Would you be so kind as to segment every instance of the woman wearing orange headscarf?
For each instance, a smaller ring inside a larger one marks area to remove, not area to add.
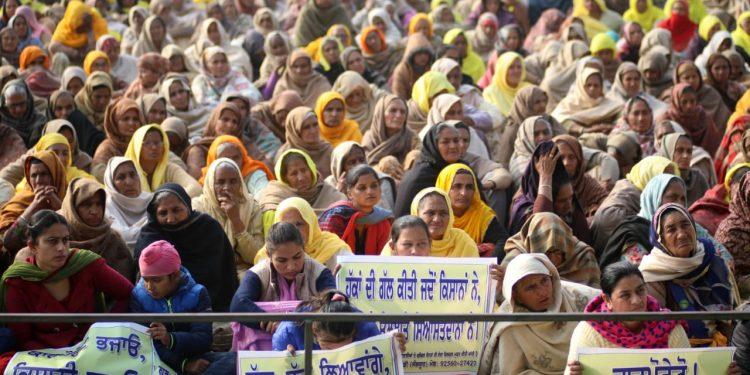
[[[255,196],[259,192],[268,184],[268,182],[275,179],[271,170],[262,162],[252,159],[248,154],[242,142],[236,137],[229,135],[221,135],[212,142],[207,153],[206,167],[202,168],[202,175],[199,181],[202,186],[204,184],[209,166],[217,159],[224,157],[233,160],[239,167],[244,181],[251,195]]]
[[[96,41],[101,36],[108,33],[107,21],[101,16],[97,10],[87,5],[80,1],[71,1],[67,6],[62,20],[58,23],[49,46],[50,53],[62,52],[68,56],[72,62],[81,62],[88,51],[94,50]],[[90,33],[94,38],[88,37]]]
[[[356,121],[345,118],[346,112],[346,103],[344,97],[340,94],[334,91],[329,91],[324,93],[318,98],[315,109],[320,127],[320,133],[322,138],[330,143],[334,148],[340,143],[347,141],[354,141],[360,143],[362,139],[362,134]]]
[[[50,63],[50,58],[40,47],[33,45],[23,49],[19,59],[19,70],[27,85],[31,91],[35,96],[47,99],[52,93],[60,88],[60,80],[49,71]]]
[[[390,76],[401,59],[401,50],[395,48],[387,43],[384,35],[380,29],[375,26],[368,26],[363,29],[358,38],[359,45],[367,67],[371,71],[384,77]]]
[[[26,245],[27,226],[33,214],[42,209],[49,209],[56,210],[60,209],[67,190],[66,169],[53,151],[45,150],[36,152],[31,156],[27,158],[24,164],[25,177],[30,183],[22,190],[17,192],[10,201],[5,204],[0,211],[0,233],[5,235],[4,241],[5,251],[14,254]]]

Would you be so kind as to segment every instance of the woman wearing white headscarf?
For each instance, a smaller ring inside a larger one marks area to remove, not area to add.
[[[396,46],[401,42],[402,36],[401,32],[393,21],[386,10],[380,6],[369,11],[367,18],[369,26],[375,26],[379,28],[385,37],[387,44]],[[357,39],[359,39],[358,35]]]
[[[725,50],[729,50],[734,49],[734,43],[730,33],[721,29],[712,36],[707,46],[703,50],[701,54],[695,59],[695,64],[700,70],[702,76],[707,77],[707,64],[710,56],[716,53],[720,53]]]
[[[514,375],[524,373],[545,374],[562,373],[566,367],[570,341],[574,330],[579,322],[498,322],[493,324],[489,338],[482,351],[478,374],[487,374]],[[504,299],[498,312],[508,314],[534,312],[557,313],[567,313],[582,312],[590,300],[602,293],[597,289],[574,283],[562,281],[554,265],[545,254],[520,254],[508,264],[502,283],[502,295]],[[536,285],[534,289],[530,292],[523,286]],[[545,299],[540,298],[541,293],[545,295]]]
[[[105,207],[105,214],[111,222],[111,228],[120,234],[128,247],[132,252],[142,227],[148,222],[147,207],[153,194],[145,191],[140,186],[140,174],[133,161],[121,156],[115,156],[108,161],[104,174],[104,184],[107,195]]]

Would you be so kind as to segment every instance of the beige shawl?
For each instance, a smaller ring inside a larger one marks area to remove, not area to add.
[[[186,123],[190,137],[200,137],[204,127],[210,115],[210,110],[196,102],[190,91],[190,86],[185,77],[176,74],[174,75],[167,75],[166,79],[162,82],[159,92],[160,96],[166,99],[167,107],[167,111],[170,116],[178,117]],[[175,108],[171,101],[169,94],[169,88],[174,83],[179,83],[183,89],[188,91],[190,97],[187,110],[183,111]]]
[[[347,113],[345,118],[356,121],[359,125],[360,129],[363,133],[370,128],[372,121],[376,104],[381,97],[388,93],[367,82],[359,73],[352,71],[345,71],[336,79],[331,90],[340,93],[344,98],[348,98],[352,93],[359,89],[363,90],[364,96],[364,101],[359,107],[353,107],[347,104],[346,109]]]
[[[604,82],[604,79],[601,72],[595,69],[586,67],[582,70],[581,74],[577,77],[575,86],[572,95],[566,96],[558,105],[552,113],[553,117],[562,124],[566,122],[572,122],[578,125],[586,127],[594,125],[598,123],[606,123],[611,122],[619,113],[621,109],[621,105],[604,96],[597,98],[593,98],[588,95],[585,90],[585,85],[588,78],[597,75],[601,78],[602,86]]]
[[[295,73],[291,67],[295,62],[301,59],[307,59],[312,67],[312,59],[308,53],[302,49],[297,49],[291,53],[287,59],[286,67],[275,87],[273,95],[275,97],[285,90],[293,90],[300,94],[304,105],[311,108],[314,108],[318,97],[325,92],[331,90],[331,85],[325,77],[311,69],[309,75],[300,76]]]
[[[399,162],[403,163],[406,156],[412,149],[413,140],[416,134],[404,124],[401,131],[389,137],[387,133],[385,121],[385,113],[388,105],[392,102],[397,100],[402,102],[406,108],[406,101],[392,94],[389,94],[380,98],[376,104],[370,129],[364,135],[362,144],[366,152],[368,162],[372,165],[378,164],[380,160],[387,156],[394,156]]]
[[[568,93],[570,88],[576,82],[576,61],[587,54],[589,50],[588,46],[583,42],[578,40],[574,40],[565,43],[561,52],[556,59],[546,70],[539,86],[548,94],[549,98],[547,109],[551,111]]]
[[[497,322],[492,325],[489,338],[482,350],[478,374],[483,375],[493,374],[506,375],[531,374],[562,374],[566,366],[571,336],[578,322]],[[498,312],[508,314],[530,312],[524,307],[517,304],[513,297],[513,287],[523,278],[530,275],[548,275],[552,278],[553,300],[546,313],[561,313],[582,312],[590,300],[600,294],[600,290],[573,283],[562,281],[555,267],[544,254],[521,254],[509,263],[504,276],[502,292],[504,299]]]

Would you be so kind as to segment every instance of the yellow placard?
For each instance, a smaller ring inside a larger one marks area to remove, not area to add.
[[[71,347],[56,349],[49,349],[26,351],[16,353],[6,368],[4,375],[46,374],[65,375],[76,375],[81,374],[92,375],[115,374],[134,375],[139,374],[168,375],[177,374],[161,361],[154,349],[152,340],[146,332],[146,327],[131,323],[95,323],[89,329],[83,340],[79,343]]]
[[[313,351],[313,366],[312,373],[322,375],[353,374],[379,374],[398,375],[403,374],[402,360],[398,349],[398,345],[391,334],[383,334],[347,345],[335,350],[321,350]],[[238,356],[238,374],[245,375],[299,375],[304,374],[304,366],[305,360],[303,351],[298,351],[294,357],[289,352],[257,351],[239,351]]]
[[[496,264],[495,258],[455,258],[379,256],[347,256],[336,258],[341,268],[337,274],[337,287],[348,295],[355,306],[366,313],[440,313],[463,314],[490,313],[494,305],[495,288],[490,276],[491,265]],[[407,350],[403,355],[405,373],[436,374],[474,374],[478,371],[480,353],[486,339],[488,323],[484,322],[428,322],[378,323],[382,333],[396,329],[407,336]]]
[[[626,349],[579,348],[578,353],[578,360],[582,366],[584,375],[695,375],[725,374],[728,367],[731,362],[736,348],[732,347],[723,347],[720,348]]]

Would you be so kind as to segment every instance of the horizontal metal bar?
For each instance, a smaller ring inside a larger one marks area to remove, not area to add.
[[[348,322],[369,321],[391,322],[422,321],[440,321],[445,322],[468,321],[515,322],[569,321],[632,321],[655,320],[750,320],[750,312],[727,311],[723,312],[671,312],[667,313],[657,312],[600,314],[594,313],[524,313],[502,314],[370,314],[356,313],[231,313],[185,313],[163,314],[70,314],[6,313],[0,314],[0,323],[29,322],[88,323],[99,322],[235,322],[286,321],[344,321]]]

